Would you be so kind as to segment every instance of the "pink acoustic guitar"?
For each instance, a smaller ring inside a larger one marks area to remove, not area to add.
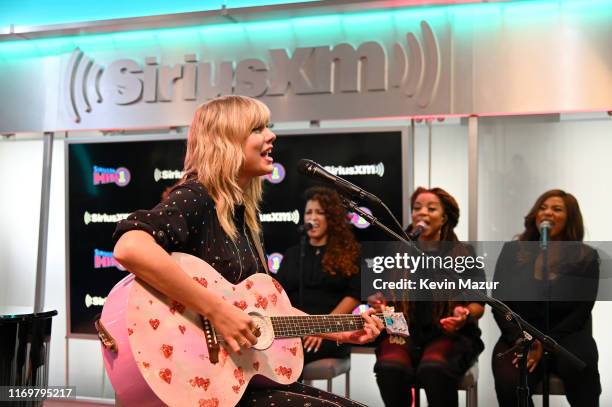
[[[181,253],[175,253],[171,256],[194,280],[221,295],[224,299],[252,316],[261,334],[255,347],[236,354],[227,352],[209,321],[174,300],[170,299],[130,274],[114,287],[106,300],[100,320],[97,325],[102,345],[105,368],[119,400],[126,406],[162,406],[229,407],[237,404],[250,380],[257,374],[282,384],[292,383],[300,376],[303,366],[303,352],[300,337],[325,333],[356,330],[363,326],[363,319],[358,315],[337,315],[295,316],[288,297],[279,283],[266,274],[254,274],[236,286],[229,283],[207,263],[196,257]],[[407,328],[403,314],[384,314],[387,330],[395,334],[407,335]]]

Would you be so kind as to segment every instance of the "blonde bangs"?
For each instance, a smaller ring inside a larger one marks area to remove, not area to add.
[[[196,111],[189,131],[184,168],[184,179],[196,176],[205,187],[215,203],[216,212],[221,226],[229,237],[234,241],[238,235],[233,219],[234,205],[245,204],[246,223],[253,233],[253,238],[259,240],[260,227],[258,215],[262,192],[261,178],[252,179],[243,192],[237,183],[238,175],[244,160],[243,144],[254,129],[262,128],[268,125],[270,113],[266,105],[254,99],[241,96],[224,96],[202,104]]]

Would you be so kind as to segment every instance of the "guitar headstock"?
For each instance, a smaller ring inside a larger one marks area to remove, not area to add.
[[[403,314],[399,312],[394,312],[391,310],[383,311],[383,321],[385,325],[387,333],[390,335],[396,335],[404,337],[409,337],[409,332],[408,325]]]

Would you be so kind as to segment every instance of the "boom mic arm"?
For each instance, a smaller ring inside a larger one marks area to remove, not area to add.
[[[373,194],[368,192],[361,188],[342,178],[332,174],[320,165],[313,161],[308,159],[301,159],[298,163],[297,169],[299,173],[326,183],[343,194],[363,200],[378,205],[382,206],[394,222],[398,229],[407,240],[408,238],[402,226],[394,215],[382,200]]]

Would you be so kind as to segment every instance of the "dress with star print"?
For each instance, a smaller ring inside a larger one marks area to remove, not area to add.
[[[138,210],[128,216],[128,218],[119,222],[113,236],[115,242],[128,230],[142,230],[151,234],[159,245],[169,252],[182,252],[199,257],[217,270],[225,279],[235,285],[256,272],[264,272],[264,268],[259,260],[257,250],[253,242],[244,218],[245,207],[241,205],[234,208],[234,220],[238,233],[236,240],[232,241],[222,228],[216,214],[215,204],[203,185],[198,180],[189,180],[173,189],[167,198],[150,210]]]

